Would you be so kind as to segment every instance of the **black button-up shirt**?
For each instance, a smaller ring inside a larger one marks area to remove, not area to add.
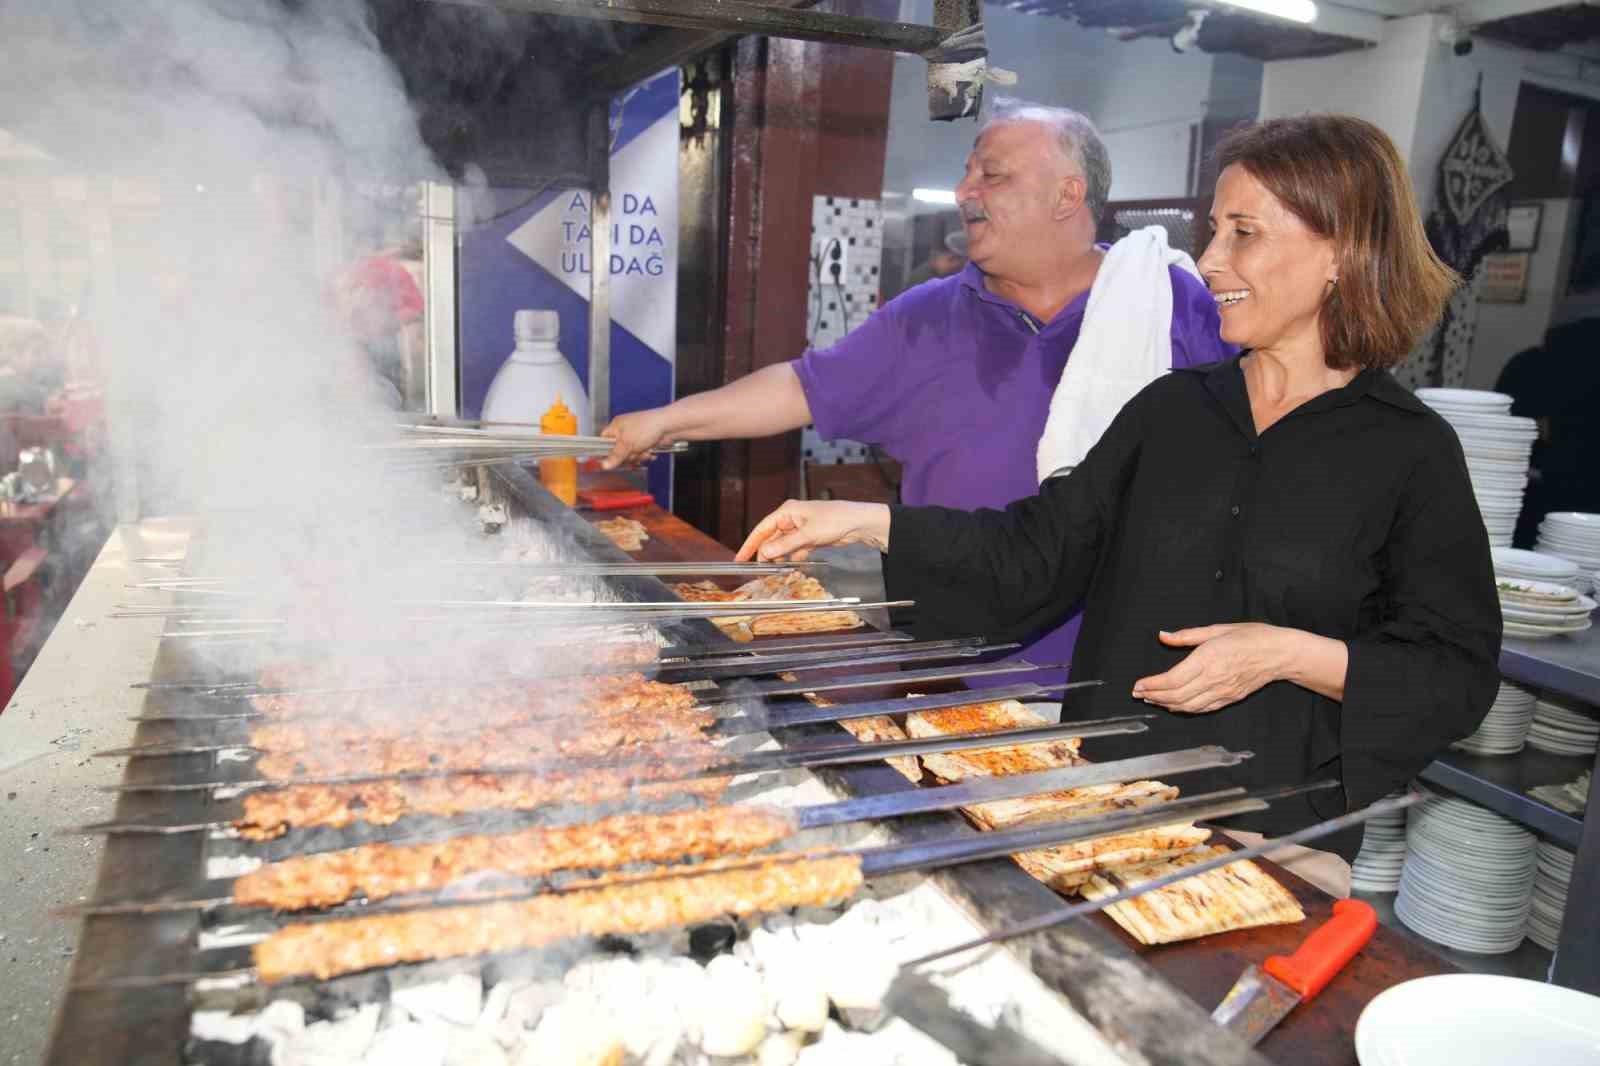
[[[1063,718],[1085,719],[1151,710],[1130,695],[1137,678],[1167,671],[1190,652],[1160,644],[1157,631],[1247,620],[1300,629],[1347,642],[1349,661],[1342,704],[1287,682],[1274,682],[1226,709],[1198,716],[1160,712],[1148,734],[1090,740],[1084,754],[1101,761],[1210,743],[1256,753],[1242,767],[1186,775],[1175,782],[1189,795],[1231,785],[1258,787],[1336,777],[1344,789],[1294,797],[1230,824],[1269,833],[1285,832],[1373,801],[1406,784],[1442,747],[1473,732],[1495,698],[1501,622],[1487,538],[1457,439],[1448,425],[1384,372],[1371,370],[1297,408],[1257,436],[1240,363],[1233,361],[1166,375],[1131,400],[1077,470],[1002,511],[895,508],[885,572],[890,597],[915,597],[923,635],[980,633],[999,640],[1035,630],[1082,597],[1088,602],[1071,673],[1106,684],[1068,697]],[[1360,844],[1359,827],[1318,845],[1350,856]]]

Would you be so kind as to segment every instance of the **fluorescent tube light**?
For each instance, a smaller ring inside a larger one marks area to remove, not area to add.
[[[956,198],[954,190],[926,188],[915,188],[912,193],[914,199],[921,202],[933,204],[956,205]]]

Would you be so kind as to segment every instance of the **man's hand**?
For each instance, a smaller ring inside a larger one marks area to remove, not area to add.
[[[804,561],[815,548],[842,544],[867,543],[884,552],[888,549],[890,512],[886,505],[843,501],[800,501],[790,500],[765,518],[752,530],[736,556],[737,561]]]
[[[601,436],[614,440],[616,444],[602,462],[603,469],[610,470],[623,465],[648,459],[652,450],[673,443],[665,408],[655,408],[616,416],[601,432]]]

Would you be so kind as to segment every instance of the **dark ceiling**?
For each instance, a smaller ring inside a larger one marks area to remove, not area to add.
[[[1574,44],[1600,38],[1600,9],[1586,4],[1575,4],[1512,17],[1476,26],[1473,31],[1479,35],[1532,50],[1555,50],[1566,44]]]
[[[1367,47],[1367,42],[1323,33],[1282,22],[1212,8],[1199,33],[1196,46],[1204,52],[1241,54],[1264,61],[1321,56]],[[1002,0],[1003,5],[1021,12],[1067,18],[1089,28],[1128,28],[1126,37],[1170,37],[1188,23],[1188,11],[1193,5],[1182,0]]]

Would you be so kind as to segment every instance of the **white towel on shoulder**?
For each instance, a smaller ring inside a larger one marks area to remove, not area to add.
[[[1051,401],[1047,422],[1037,450],[1037,473],[1041,484],[1054,474],[1067,472],[1078,465],[1124,405],[1144,387],[1171,369],[1172,286],[1168,268],[1175,264],[1199,278],[1194,261],[1185,252],[1169,247],[1164,228],[1150,225],[1117,241],[1106,253],[1090,291],[1082,328]]]

